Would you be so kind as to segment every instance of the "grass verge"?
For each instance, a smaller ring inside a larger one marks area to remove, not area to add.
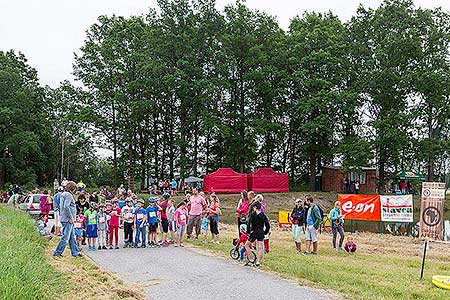
[[[47,300],[63,300],[67,299],[76,300],[98,299],[103,300],[141,300],[145,298],[145,294],[141,288],[132,284],[125,283],[114,275],[100,268],[88,259],[82,258],[71,258],[69,249],[65,252],[65,256],[60,259],[53,259],[52,254],[58,241],[55,237],[51,242],[47,242],[37,231],[31,220],[26,214],[0,205],[0,299]]]
[[[423,280],[419,280],[423,244],[411,238],[367,233],[353,234],[354,239],[359,245],[358,251],[353,255],[334,251],[331,247],[331,235],[321,234],[319,242],[319,256],[306,256],[296,253],[290,232],[277,229],[273,231],[271,238],[270,253],[265,256],[262,265],[263,270],[276,273],[286,278],[295,280],[303,285],[335,291],[347,298],[369,300],[422,299],[446,300],[450,298],[450,291],[437,288],[431,282],[431,276],[437,274],[450,275],[450,245],[431,244],[426,262],[425,275]],[[228,253],[232,246],[232,240],[235,236],[234,226],[226,226],[221,231],[221,244],[203,244],[198,241],[190,241],[194,246],[211,251],[222,256],[229,258]]]

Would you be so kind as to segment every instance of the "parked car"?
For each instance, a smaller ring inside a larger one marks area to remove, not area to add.
[[[19,209],[27,212],[31,215],[35,216],[40,214],[41,213],[40,208],[40,197],[44,194],[28,194],[19,204]],[[54,213],[53,209],[50,210],[50,214],[53,218],[54,214]]]

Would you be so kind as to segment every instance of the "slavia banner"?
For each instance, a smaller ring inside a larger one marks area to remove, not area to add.
[[[381,209],[381,221],[392,222],[413,222],[413,199],[412,195],[398,195],[388,196],[380,195]]]
[[[436,240],[442,240],[443,220],[443,211],[445,196],[445,183],[429,182],[422,182],[422,197],[420,215],[420,238],[428,238]]]

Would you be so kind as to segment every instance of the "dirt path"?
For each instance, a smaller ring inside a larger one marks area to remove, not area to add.
[[[244,267],[236,263],[220,258],[202,254],[187,248],[178,248],[170,247],[166,248],[126,249],[94,251],[85,251],[87,255],[100,266],[115,273],[125,281],[137,283],[143,286],[148,295],[147,299],[163,299],[167,300],[190,299],[221,299],[225,300],[248,299],[302,299],[307,300],[328,299],[326,294],[316,290],[299,286],[292,282],[281,279],[250,267]]]

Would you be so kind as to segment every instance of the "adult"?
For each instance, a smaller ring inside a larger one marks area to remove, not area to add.
[[[248,220],[249,208],[250,202],[247,191],[243,190],[241,193],[241,198],[236,209],[236,213],[238,221],[238,231],[240,237],[241,235],[240,228],[241,224],[247,224]]]
[[[124,199],[126,191],[123,184],[121,184],[117,190],[117,192],[119,199]]]
[[[406,194],[406,188],[407,186],[405,181],[403,180],[401,180],[399,184],[399,188],[400,188],[402,194]]]
[[[86,200],[86,196],[84,194],[80,194],[77,199],[76,204],[77,214],[84,214],[84,213],[88,208],[89,210],[89,204]]]
[[[86,186],[81,179],[77,184],[76,187],[77,185],[77,191],[78,193],[82,193],[83,191],[86,187]]]
[[[212,237],[212,241],[218,244],[219,244],[219,217],[221,213],[220,210],[220,204],[219,199],[215,193],[214,193],[210,195],[210,203],[208,209],[207,208],[209,222],[210,224],[210,229]]]
[[[360,188],[360,183],[358,179],[354,184],[355,194],[359,194]]]
[[[57,178],[55,178],[53,184],[53,190],[55,195],[58,191],[59,185],[60,187],[59,182]]]
[[[97,192],[95,189],[89,197],[89,202],[92,203],[98,203],[99,201],[98,194],[97,196]]]
[[[339,251],[343,251],[342,244],[343,246],[344,237],[343,220],[343,216],[340,207],[340,202],[336,200],[334,208],[330,211],[329,218],[331,223],[333,236],[332,243],[334,249],[336,249],[336,242],[337,234],[338,232],[340,236],[339,245],[337,249]]]
[[[81,256],[75,240],[74,230],[73,229],[74,225],[73,224],[76,218],[76,210],[75,201],[73,195],[76,189],[76,185],[74,181],[69,181],[66,186],[67,191],[62,193],[60,199],[60,215],[63,232],[62,237],[55,250],[53,254],[55,258],[61,257],[63,253],[68,241],[72,256],[76,257]]]
[[[303,254],[317,254],[318,246],[318,229],[322,220],[322,218],[319,207],[314,203],[312,196],[308,196],[307,200],[309,204],[310,208],[309,208],[306,220],[306,250]],[[310,251],[311,247],[311,243],[313,247],[313,252]]]
[[[261,204],[257,201],[253,207],[253,212],[250,217],[249,221],[249,225],[246,232],[250,235],[245,245],[247,257],[251,257],[251,245],[256,241],[257,252],[257,258],[254,264],[257,267],[259,267],[263,257],[264,248],[263,244],[264,238],[270,231],[270,226],[269,221],[265,214],[261,212]]]
[[[51,208],[52,200],[48,190],[44,190],[42,195],[40,197],[40,209],[41,213],[45,215],[44,222],[46,223],[48,222],[48,218]]]
[[[189,198],[190,208],[188,220],[187,230],[187,234],[188,238],[192,238],[192,233],[195,225],[195,234],[196,232],[195,238],[197,239],[200,234],[201,228],[201,215],[206,205],[205,199],[200,195],[199,195],[198,191],[195,187],[192,192],[193,192],[192,196]]]
[[[68,182],[70,182],[65,178],[64,177],[61,183],[61,184],[65,190],[66,190]]]
[[[59,188],[58,186],[58,190],[54,197],[53,201],[54,211],[55,232],[55,234],[59,236],[61,235],[61,231],[62,225],[60,221],[60,201],[61,196],[64,191],[64,189],[61,185]]]
[[[303,207],[301,199],[296,199],[295,201],[295,205],[292,211],[290,216],[290,220],[292,224],[292,230],[297,253],[301,253],[301,232],[302,232],[305,214],[305,211]]]
[[[170,182],[171,187],[171,191],[173,196],[175,196],[177,191],[177,183],[174,178],[173,180],[172,178],[171,184]]]

